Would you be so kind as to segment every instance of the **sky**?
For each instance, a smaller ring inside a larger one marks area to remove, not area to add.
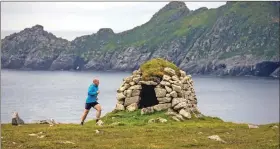
[[[96,32],[101,28],[112,28],[116,33],[131,29],[145,23],[160,9],[165,6],[169,2],[1,2],[1,35],[3,31],[19,31],[33,26],[37,24],[43,25],[45,30],[59,34],[64,31],[81,32],[92,32],[92,33]],[[215,8],[225,4],[227,2],[185,2],[187,6],[190,10],[194,10],[200,8],[200,7]]]

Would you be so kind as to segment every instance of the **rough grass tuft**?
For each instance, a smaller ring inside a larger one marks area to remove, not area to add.
[[[181,74],[179,72],[179,68],[173,63],[168,61],[161,58],[156,58],[151,60],[150,60],[144,63],[140,66],[140,68],[142,72],[142,76],[143,80],[150,80],[155,77],[160,78],[162,78],[165,73],[164,70],[165,66],[166,67],[172,68],[176,73],[177,75]]]
[[[181,122],[177,122],[164,115],[165,111],[158,112],[148,115],[141,115],[139,110],[132,112],[121,111],[119,112],[112,112],[107,114],[102,119],[105,125],[101,127],[95,125],[95,121],[90,121],[81,126],[78,124],[62,124],[51,127],[49,125],[37,124],[30,124],[17,127],[13,126],[10,124],[2,124],[1,127],[1,147],[7,149],[25,149],[29,148],[52,149],[56,148],[65,149],[75,148],[82,149],[91,149],[95,148],[110,149],[172,149],[194,148],[205,149],[229,148],[232,149],[275,149],[279,148],[279,128],[272,128],[276,125],[279,126],[279,123],[260,125],[260,128],[256,129],[249,129],[246,124],[239,124],[228,122],[223,122],[221,119],[213,117],[195,118]],[[149,119],[159,117],[165,118],[169,121],[165,123],[148,123]],[[222,143],[207,139],[211,135],[218,135],[228,143]],[[27,134],[43,132],[44,138],[38,138]],[[119,125],[110,125],[113,123],[119,123]],[[74,143],[60,143],[68,141]],[[99,129],[99,133],[95,132]]]

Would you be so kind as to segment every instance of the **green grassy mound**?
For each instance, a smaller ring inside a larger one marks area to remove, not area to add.
[[[246,124],[237,124],[229,122],[223,122],[220,118],[204,117],[205,118],[187,120],[183,122],[177,122],[172,120],[164,114],[166,112],[157,112],[151,115],[141,115],[140,110],[133,112],[125,112],[109,113],[101,119],[104,121],[105,125],[101,127],[95,125],[94,121],[89,121],[83,126],[76,124],[61,124],[50,127],[49,125],[39,124],[30,124],[16,127],[9,124],[1,124],[1,130],[2,140],[1,144],[3,149],[25,149],[29,148],[42,149],[93,149],[97,148],[106,149],[183,149],[187,148],[198,149],[269,149],[279,149],[279,128],[273,128],[271,127],[280,123],[274,124],[261,125],[259,129],[249,129]],[[147,123],[149,119],[159,117],[165,118],[169,121],[165,123]],[[221,143],[207,138],[212,135],[219,135],[227,143]],[[33,133],[38,133],[43,132],[44,138],[39,138],[27,135]],[[114,126],[110,124],[120,121],[119,125]],[[71,143],[62,143],[70,140]],[[99,129],[99,133],[95,132]]]
[[[151,79],[155,77],[160,78],[162,78],[165,73],[164,70],[165,66],[166,67],[172,68],[176,73],[178,76],[180,75],[179,70],[180,70],[176,65],[171,62],[168,61],[161,58],[156,58],[151,60],[150,60],[144,63],[140,66],[140,70],[142,71],[142,76],[143,80],[153,80]]]

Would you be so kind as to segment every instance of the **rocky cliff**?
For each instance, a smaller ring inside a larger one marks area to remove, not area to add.
[[[199,74],[232,75],[237,76],[244,75],[267,76],[279,76],[279,2],[228,2],[227,4],[216,9],[201,8],[194,11],[189,10],[184,2],[171,2],[155,13],[147,23],[124,32],[116,34],[112,29],[108,28],[101,29],[96,33],[89,35],[78,37],[71,42],[57,37],[43,30],[43,26],[37,25],[6,37],[2,39],[1,49],[2,53],[1,60],[1,64],[2,68],[8,68],[17,69],[22,68],[60,70],[78,69],[87,70],[133,70],[138,69],[143,62],[154,58],[161,57],[173,62],[189,74]]]

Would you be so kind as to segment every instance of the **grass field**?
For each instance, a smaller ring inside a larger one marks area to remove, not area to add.
[[[202,149],[279,149],[279,128],[272,128],[276,125],[279,126],[279,123],[263,125],[256,129],[249,129],[246,124],[237,124],[229,122],[224,122],[218,118],[206,117],[198,119],[196,118],[182,122],[178,122],[174,121],[164,114],[164,112],[160,112],[150,115],[141,116],[140,111],[130,112],[131,113],[125,112],[109,113],[102,119],[105,125],[100,127],[95,125],[94,121],[89,121],[83,126],[76,124],[61,124],[50,127],[49,125],[41,124],[30,124],[19,126],[13,126],[10,124],[1,124],[1,136],[3,137],[1,143],[3,149],[23,149],[27,148],[42,149],[59,149],[63,148],[72,149],[147,149],[181,149],[185,148]],[[149,119],[159,117],[166,118],[168,123],[148,123]],[[219,135],[227,143],[218,142],[207,138],[211,135]],[[36,136],[28,136],[32,133],[37,134],[41,132],[38,136],[44,136],[43,138],[39,138]],[[115,122],[120,122],[116,125],[111,125]],[[95,132],[99,129],[99,133]]]

